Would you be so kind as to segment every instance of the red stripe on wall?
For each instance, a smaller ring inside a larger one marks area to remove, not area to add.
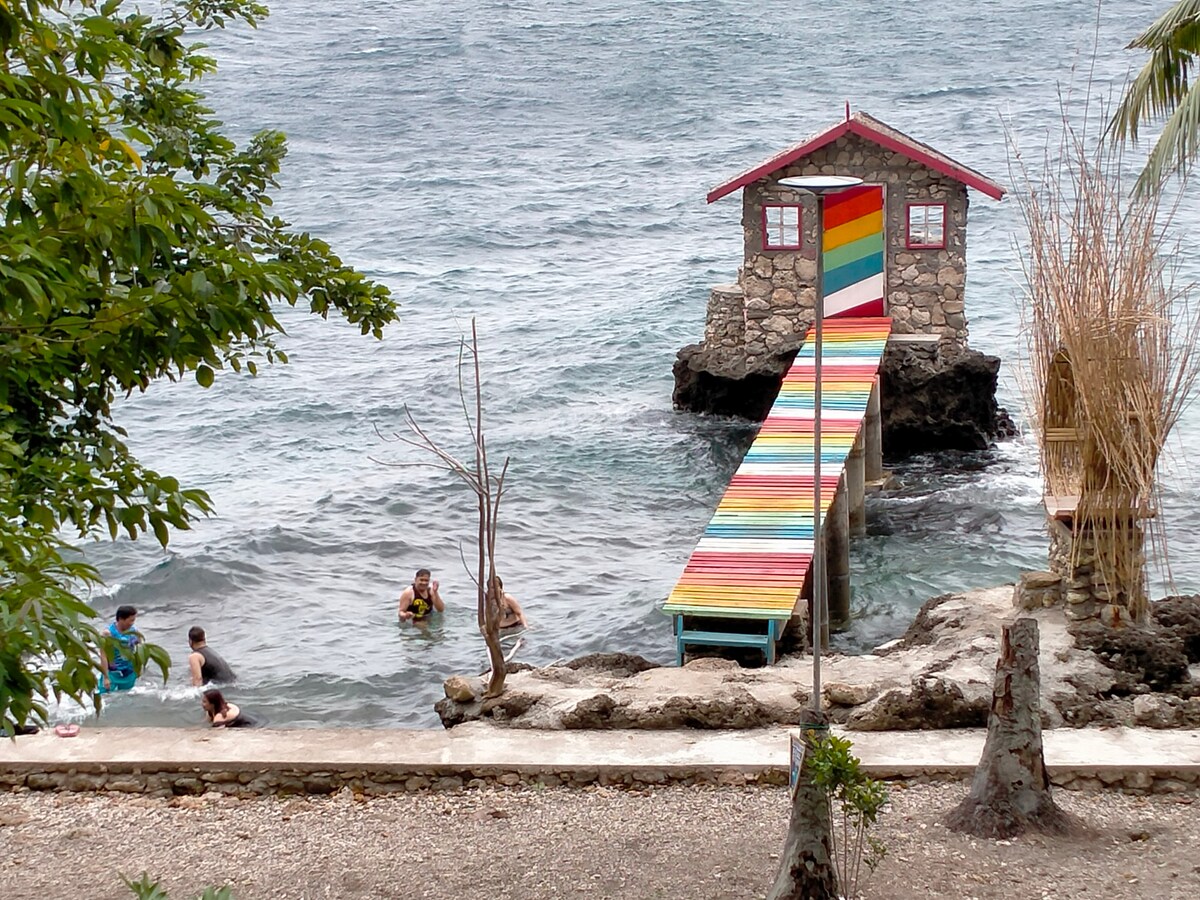
[[[865,185],[842,192],[827,199],[825,210],[825,226],[827,230],[845,224],[882,208],[882,188],[878,186]]]

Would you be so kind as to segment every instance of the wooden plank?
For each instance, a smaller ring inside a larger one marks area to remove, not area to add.
[[[799,593],[807,580],[813,547],[813,531],[815,359],[813,333],[811,329],[756,440],[747,453],[663,609],[669,614],[693,614],[720,617],[785,619],[794,611]],[[826,318],[822,338],[822,514],[832,503],[846,458],[857,439],[876,382],[879,362],[892,328],[889,318]]]
[[[1043,499],[1044,505],[1048,515],[1052,518],[1060,520],[1071,519],[1076,516],[1080,500],[1079,495],[1058,495],[1046,492]],[[1136,517],[1141,519],[1154,518],[1157,514],[1157,510],[1144,504],[1136,512]],[[1127,511],[1133,513],[1133,509]]]
[[[1073,428],[1047,428],[1044,433],[1044,437],[1047,442],[1077,442],[1080,436],[1077,430]]]

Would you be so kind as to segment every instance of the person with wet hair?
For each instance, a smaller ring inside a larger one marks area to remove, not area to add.
[[[188,640],[191,651],[188,660],[192,686],[199,686],[206,684],[233,684],[237,679],[232,669],[221,655],[207,645],[205,630],[197,625],[189,629]]]
[[[500,594],[499,603],[499,610],[500,614],[499,629],[504,630],[518,628],[525,630],[528,626],[524,611],[516,599],[510,594],[504,591],[502,579],[496,575],[495,582]]]
[[[228,702],[220,690],[213,688],[202,692],[202,707],[213,727],[230,728],[256,727],[261,723],[245,713],[236,705]]]

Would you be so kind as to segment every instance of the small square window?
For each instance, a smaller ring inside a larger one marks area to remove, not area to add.
[[[796,204],[764,204],[762,209],[763,223],[763,250],[793,250],[801,248],[801,206]]]
[[[941,249],[945,247],[946,241],[945,236],[946,204],[922,204],[914,203],[907,206],[907,248]]]

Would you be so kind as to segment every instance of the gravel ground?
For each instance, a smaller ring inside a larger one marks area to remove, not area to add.
[[[195,897],[206,884],[230,884],[237,900],[304,898],[551,898],[574,896],[625,898],[762,898],[773,879],[787,823],[788,799],[784,788],[673,787],[645,791],[539,789],[490,789],[357,800],[350,795],[305,799],[153,798],[32,793],[0,795],[0,898],[131,898],[118,874],[158,876],[175,900]],[[1194,794],[1143,797],[1057,792],[1058,802],[1097,830],[1091,837],[1066,840],[1030,837],[1009,842],[976,840],[950,834],[937,821],[965,794],[965,785],[896,785],[878,832],[891,849],[888,858],[866,885],[864,897],[1005,900],[1200,898],[1200,798]]]

